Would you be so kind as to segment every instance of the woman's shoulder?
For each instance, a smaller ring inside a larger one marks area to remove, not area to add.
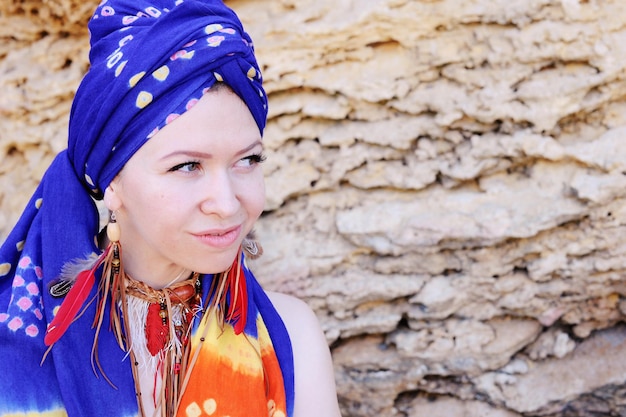
[[[294,344],[303,338],[310,339],[314,336],[318,343],[322,343],[326,346],[326,341],[318,319],[315,313],[306,302],[296,297],[283,293],[271,291],[266,291],[267,294],[278,313],[282,319]]]
[[[295,297],[282,293],[267,291],[268,296],[284,322],[291,340],[293,350],[296,379],[296,387],[295,416],[304,417],[324,415],[330,417],[340,416],[337,400],[334,376],[334,371],[328,343],[315,312],[303,301]]]
[[[295,315],[300,318],[313,319],[317,321],[315,314],[306,302],[294,296],[283,293],[272,291],[265,291],[274,306],[283,320],[287,319],[291,316]]]

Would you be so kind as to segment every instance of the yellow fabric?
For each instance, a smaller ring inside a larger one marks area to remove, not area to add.
[[[198,360],[194,366],[190,379],[179,408],[178,417],[226,416],[233,417],[286,417],[286,401],[282,373],[274,349],[264,322],[259,315],[257,319],[258,338],[252,337],[244,333],[236,335],[231,325],[225,323],[222,330],[213,316],[205,318],[199,329],[195,332],[193,345],[200,349]],[[192,350],[191,357],[196,353]],[[204,336],[204,341],[199,340]]]

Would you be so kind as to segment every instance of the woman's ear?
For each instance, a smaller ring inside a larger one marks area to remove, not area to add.
[[[118,185],[113,182],[105,189],[103,201],[106,207],[109,211],[113,212],[119,210],[122,206],[122,202],[119,195],[116,190]]]

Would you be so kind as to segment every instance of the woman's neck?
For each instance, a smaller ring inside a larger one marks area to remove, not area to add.
[[[160,289],[167,288],[179,282],[184,281],[190,278],[192,274],[192,271],[178,266],[173,266],[169,268],[164,268],[156,272],[154,267],[145,268],[135,265],[131,262],[126,263],[122,257],[122,266],[126,274],[133,279],[137,281],[140,281],[154,289]]]

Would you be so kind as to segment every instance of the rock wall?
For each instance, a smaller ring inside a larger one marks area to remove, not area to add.
[[[626,327],[622,323],[626,307],[626,242],[626,3],[618,0],[235,0],[226,2],[238,12],[255,41],[270,97],[270,119],[266,134],[268,206],[257,230],[266,253],[254,266],[267,287],[301,296],[317,311],[333,350],[340,399],[344,416],[602,416],[626,415]],[[87,36],[84,25],[97,1],[65,0],[26,0],[0,4],[0,236],[6,236],[54,153],[64,148],[67,116],[73,93],[86,68]]]

